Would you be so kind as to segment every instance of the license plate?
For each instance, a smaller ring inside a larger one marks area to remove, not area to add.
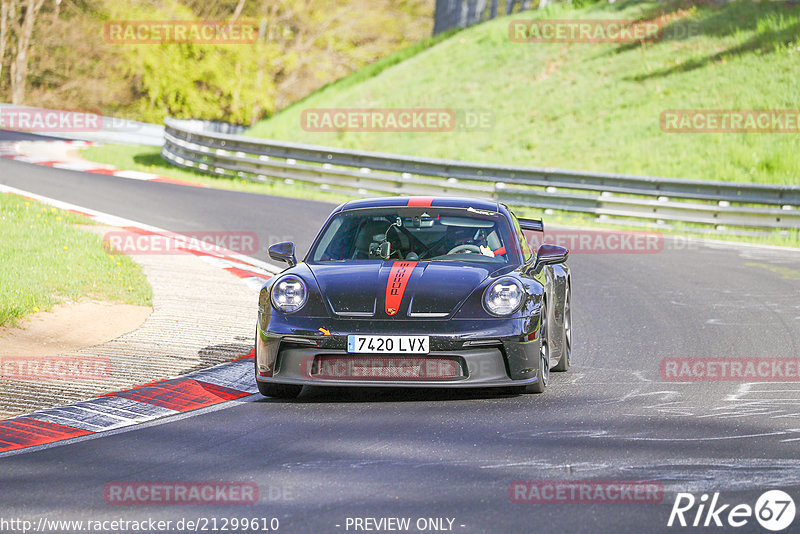
[[[429,353],[429,336],[381,336],[359,335],[349,335],[348,339],[347,352],[352,353],[385,354],[425,354]]]

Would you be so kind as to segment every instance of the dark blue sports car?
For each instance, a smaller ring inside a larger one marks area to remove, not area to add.
[[[353,200],[334,209],[302,262],[296,262],[294,243],[279,243],[268,248],[271,259],[287,262],[290,267],[261,287],[255,346],[255,374],[260,392],[265,396],[291,398],[298,396],[303,386],[513,387],[516,392],[544,392],[551,371],[567,371],[571,362],[571,284],[566,248],[546,244],[531,252],[522,230],[542,231],[542,221],[519,219],[504,205],[493,201],[455,198],[408,197]]]

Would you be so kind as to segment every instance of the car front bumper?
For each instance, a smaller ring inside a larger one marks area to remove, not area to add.
[[[294,320],[290,323],[259,321],[256,338],[255,371],[257,380],[265,382],[321,386],[432,387],[456,388],[522,386],[536,383],[540,378],[539,355],[541,338],[538,331],[539,316],[501,320],[493,319],[463,323],[452,321],[406,322],[399,331],[396,324],[340,320],[326,321],[326,326],[313,329],[319,322],[312,319]],[[354,364],[346,366],[351,370],[372,360],[388,359],[402,362],[408,366],[420,366],[435,369],[444,362],[453,362],[460,370],[457,376],[438,377],[434,375],[423,378],[408,375],[376,378],[367,373],[318,374],[320,357]],[[429,354],[399,355],[350,354],[346,351],[348,333],[382,335],[427,335],[430,339],[430,350]]]

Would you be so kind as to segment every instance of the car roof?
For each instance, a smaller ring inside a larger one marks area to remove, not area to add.
[[[496,212],[501,212],[498,202],[491,200],[454,197],[439,197],[407,196],[405,197],[387,197],[352,200],[341,205],[337,211],[369,208],[414,207],[464,208],[471,208]]]

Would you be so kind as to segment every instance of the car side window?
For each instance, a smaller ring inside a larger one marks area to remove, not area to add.
[[[512,212],[511,214],[515,231],[517,235],[520,245],[521,250],[523,254],[523,259],[526,264],[529,261],[532,255],[532,253],[526,238],[521,228],[517,218]]]

